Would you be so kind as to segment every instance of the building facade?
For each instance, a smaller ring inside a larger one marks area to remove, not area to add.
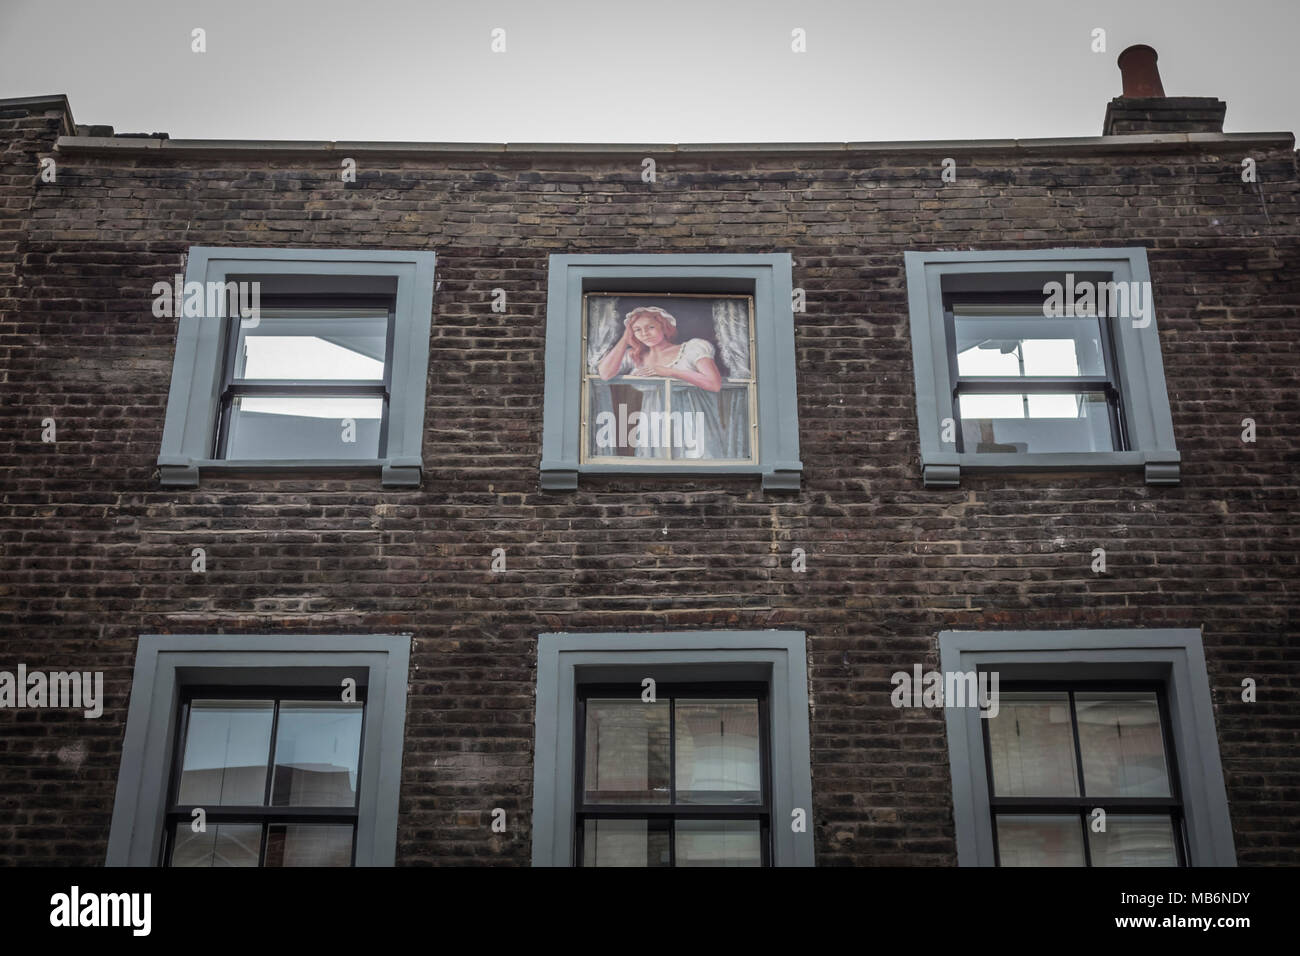
[[[0,344],[3,348],[2,648],[0,861],[7,865],[577,864],[990,865],[994,863],[1248,865],[1300,863],[1297,451],[1300,446],[1300,184],[1291,134],[1223,133],[1220,101],[1128,95],[1111,102],[1103,136],[1065,140],[695,146],[505,145],[184,141],[76,125],[63,96],[0,100]]]

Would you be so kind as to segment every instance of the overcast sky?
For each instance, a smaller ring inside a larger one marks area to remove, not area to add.
[[[77,123],[114,125],[118,132],[168,132],[175,138],[370,140],[469,142],[770,142],[996,138],[1100,135],[1106,103],[1122,89],[1115,56],[1134,42],[1153,45],[1167,95],[1216,96],[1227,102],[1226,131],[1296,131],[1300,125],[1300,0],[928,0],[313,0],[0,0],[0,97],[67,93]],[[191,51],[194,28],[206,30],[206,53]],[[806,31],[806,53],[792,52],[792,30]],[[1105,29],[1105,53],[1092,52],[1094,28]],[[492,52],[495,29],[505,30],[505,52]]]

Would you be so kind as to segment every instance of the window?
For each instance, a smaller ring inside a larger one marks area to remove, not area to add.
[[[997,716],[982,720],[995,851],[1000,866],[1177,866],[1185,863],[1181,805],[1178,798],[1174,748],[1169,744],[1166,702],[1161,685],[1084,684],[1003,686]]]
[[[144,635],[139,642],[106,864],[137,866],[390,866],[394,861],[410,638],[404,635]]]
[[[989,300],[973,295],[946,297],[945,308],[958,450],[984,454],[1067,452],[1108,452],[1125,450],[1119,389],[1116,385],[1109,329],[1101,315],[1044,318],[1041,303],[1021,303],[1006,295]]]
[[[923,473],[926,486],[956,487],[963,472],[1144,468],[1147,483],[1178,483],[1179,456],[1174,443],[1145,251],[1141,249],[905,253]]]
[[[654,701],[645,701],[641,685],[580,687],[578,702],[579,756],[575,859],[583,866],[760,866],[769,863],[770,817],[766,759],[767,721],[766,686],[765,685],[658,686]]]
[[[315,308],[300,299],[263,296],[260,322],[253,328],[231,321],[214,458],[230,460],[315,459],[354,458],[372,461],[384,457],[391,396],[391,354],[394,317],[392,299],[325,299]]]
[[[363,700],[344,701],[336,687],[300,688],[285,696],[275,688],[216,688],[188,689],[183,697],[179,720],[181,737],[166,828],[164,858],[169,866],[205,867],[254,866],[351,866],[356,832]],[[203,813],[205,826],[196,833],[193,825],[195,810]]]
[[[375,470],[387,487],[419,485],[435,259],[432,252],[192,248],[189,253],[182,301],[178,301],[177,346],[158,468],[163,485],[193,487],[204,473],[308,473]]]
[[[545,490],[576,489],[579,474],[760,475],[764,489],[798,490],[800,477],[790,256],[786,255],[557,255],[551,257],[547,313],[546,385],[541,478]]]
[[[959,865],[1235,866],[1235,854],[1200,631],[1171,629],[1115,630],[978,632],[948,631],[939,634],[941,667],[945,674],[987,672],[997,676],[997,706],[984,718],[977,707],[945,707]]]
[[[801,632],[758,631],[540,635],[538,649],[537,730],[534,765],[533,860],[534,866],[809,866],[813,864],[811,786],[805,637]],[[649,699],[647,679],[654,681],[653,702]]]

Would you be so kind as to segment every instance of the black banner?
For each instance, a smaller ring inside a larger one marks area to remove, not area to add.
[[[425,928],[424,946],[452,941],[462,931],[487,930],[493,947],[506,935],[553,937],[557,930],[587,934],[594,928],[623,929],[647,943],[685,921],[694,935],[730,940],[780,927],[817,939],[834,930],[851,930],[865,945],[883,940],[1049,932],[1057,939],[1132,936],[1146,945],[1196,936],[1228,945],[1255,929],[1285,930],[1294,921],[1290,910],[1297,886],[1295,870],[1256,869],[1143,870],[809,869],[744,873],[736,870],[658,874],[648,871],[586,872],[575,870],[397,868],[382,870],[254,870],[0,869],[0,909],[8,942],[45,934],[130,942],[149,939],[174,943],[376,941],[397,930]]]

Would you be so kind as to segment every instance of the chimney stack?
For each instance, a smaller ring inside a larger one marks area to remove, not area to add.
[[[1121,52],[1117,61],[1122,75],[1123,93],[1108,104],[1103,127],[1103,135],[1205,132],[1222,132],[1226,103],[1213,97],[1166,97],[1157,66],[1158,55],[1152,47],[1145,45],[1133,45]]]

